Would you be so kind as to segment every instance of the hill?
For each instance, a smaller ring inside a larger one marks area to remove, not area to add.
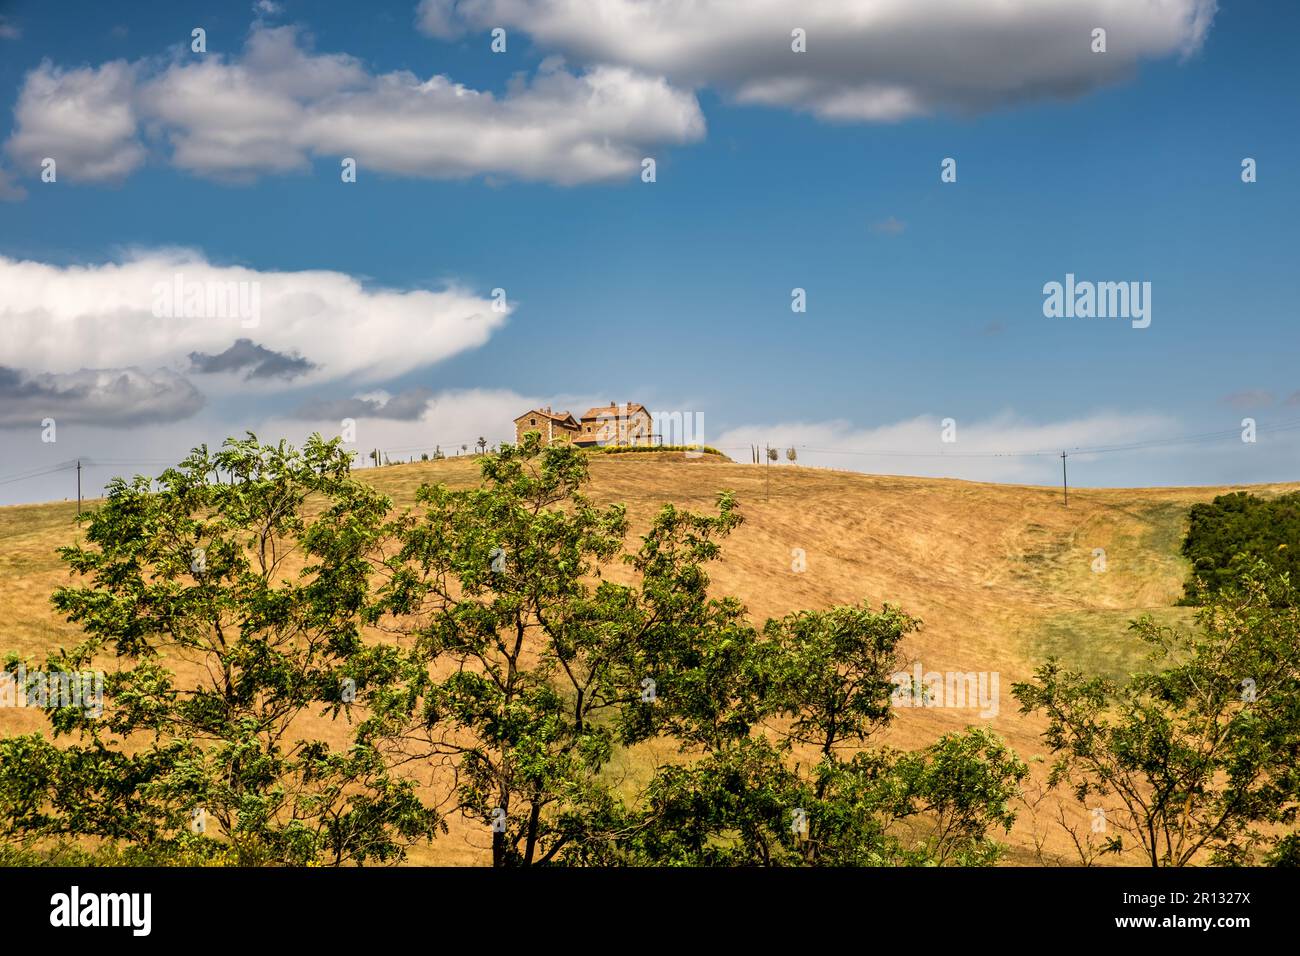
[[[785,465],[743,465],[708,455],[593,455],[589,493],[597,502],[627,504],[634,535],[644,530],[653,511],[665,501],[697,509],[711,508],[718,490],[734,489],[747,520],[725,545],[723,559],[710,570],[716,592],[739,596],[757,622],[798,609],[857,602],[892,603],[921,618],[925,627],[906,644],[906,655],[925,671],[997,674],[1000,696],[996,715],[984,721],[976,708],[903,710],[885,742],[905,748],[925,744],[944,731],[985,723],[1003,735],[1025,760],[1044,753],[1037,723],[1018,714],[1010,689],[1050,653],[1089,670],[1122,674],[1139,661],[1143,650],[1127,631],[1126,622],[1147,612],[1171,622],[1188,620],[1192,611],[1176,606],[1188,569],[1179,551],[1190,507],[1231,488],[1080,489],[1064,507],[1059,489],[847,473]],[[0,649],[34,657],[77,640],[75,629],[59,619],[47,601],[52,590],[69,578],[54,549],[74,538],[74,503],[0,507],[0,617],[5,623]],[[478,481],[477,461],[467,457],[362,470],[356,473],[404,505],[425,481],[464,486]],[[1036,828],[1046,857],[1068,860],[1069,842],[1053,823],[1057,798],[1049,797],[1033,811],[1026,807],[1011,837],[1013,862],[1035,862]],[[414,862],[478,862],[483,852],[471,835],[456,828],[413,857]],[[0,710],[0,733],[27,731],[44,725],[35,711]],[[635,753],[619,771],[634,785],[641,771]],[[1294,484],[1250,487],[1264,496],[1297,490]],[[795,570],[799,549],[805,569]],[[656,744],[662,758],[672,747]]]

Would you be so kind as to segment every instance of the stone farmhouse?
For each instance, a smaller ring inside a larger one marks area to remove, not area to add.
[[[568,412],[553,412],[549,406],[528,411],[514,419],[517,443],[528,431],[539,431],[544,443],[566,442],[580,446],[609,445],[653,445],[653,419],[646,407],[638,403],[611,404],[590,408],[578,419]]]

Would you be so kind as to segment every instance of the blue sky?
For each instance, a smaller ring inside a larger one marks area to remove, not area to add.
[[[35,70],[88,71],[118,60],[153,76],[187,57],[191,27],[206,28],[209,58],[236,63],[252,31],[291,27],[300,49],[350,56],[373,76],[409,69],[422,81],[436,74],[505,99],[514,74],[530,82],[562,55],[575,76],[606,61],[586,43],[530,26],[526,1],[503,55],[490,52],[488,31],[468,15],[459,37],[419,29],[415,2],[338,6],[287,1],[268,14],[239,3],[0,4],[0,133],[8,146],[0,161],[11,201],[0,203],[0,256],[66,270],[181,247],[216,265],[279,273],[327,270],[388,290],[459,288],[482,299],[504,287],[512,312],[483,341],[436,360],[255,390],[195,380],[202,408],[174,421],[69,410],[55,445],[39,444],[40,408],[0,419],[0,478],[78,457],[159,460],[240,426],[289,430],[302,403],[428,389],[430,412],[417,420],[376,419],[359,444],[408,449],[511,434],[509,419],[536,401],[578,410],[609,399],[704,414],[706,440],[740,446],[759,440],[802,447],[801,464],[1050,484],[1059,461],[973,458],[991,452],[1093,447],[1223,431],[1224,440],[1082,457],[1072,477],[1081,485],[1199,484],[1295,479],[1295,432],[1268,430],[1300,420],[1294,269],[1300,82],[1293,47],[1300,7],[1248,0],[1221,4],[1195,49],[1136,53],[1119,74],[1055,95],[1052,76],[1002,102],[936,102],[899,118],[838,119],[805,102],[752,103],[737,78],[669,63],[666,82],[699,105],[703,134],[630,145],[657,159],[657,182],[642,183],[638,170],[565,183],[506,172],[387,171],[361,161],[357,183],[340,183],[338,152],[307,148],[300,166],[231,177],[176,162],[174,139],[139,119],[143,158],[123,175],[41,181],[34,159],[57,151],[17,108]],[[1125,320],[1045,318],[1042,286],[1069,273],[1086,280],[1151,282],[1152,325],[1136,330]],[[69,363],[41,367],[18,347],[0,359],[20,383],[97,368],[164,366],[171,358],[148,353],[102,366],[92,348]],[[50,497],[46,478],[0,484],[0,502]],[[1260,423],[1254,445],[1233,436],[1245,415]],[[14,323],[18,305],[0,288],[0,322]],[[957,442],[940,445],[939,419],[956,419]],[[1258,182],[1241,182],[1242,157],[1258,161]],[[944,157],[957,159],[957,183],[939,181]],[[792,288],[807,290],[807,313],[791,312]],[[281,348],[311,357],[312,335]],[[915,458],[864,456],[871,449],[907,453]]]

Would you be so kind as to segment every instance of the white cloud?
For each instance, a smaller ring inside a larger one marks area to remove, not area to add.
[[[200,365],[213,371],[204,376],[205,387],[227,392],[282,389],[290,378],[296,386],[347,378],[378,383],[483,344],[506,322],[509,313],[493,311],[493,301],[454,285],[438,290],[368,288],[352,276],[334,271],[275,272],[212,264],[195,252],[139,252],[121,262],[84,266],[60,266],[0,257],[0,354],[7,365],[32,371],[66,373],[86,368],[165,367],[180,372]],[[223,316],[168,318],[155,314],[163,290],[179,278],[183,287],[228,293],[240,287],[248,293],[242,305],[257,301],[260,320],[249,326],[252,310],[236,306],[237,297],[229,294]],[[263,356],[253,368],[250,356]],[[241,339],[250,343],[231,351]]]
[[[199,175],[236,180],[305,168],[314,156],[353,157],[362,176],[375,172],[427,178],[455,178],[484,174],[569,184],[631,176],[652,147],[692,142],[703,137],[705,124],[695,97],[659,78],[621,67],[603,65],[575,75],[551,61],[532,78],[516,77],[503,95],[471,89],[440,74],[424,79],[408,71],[373,74],[354,56],[311,52],[295,27],[268,27],[255,23],[241,57],[181,55],[166,64],[118,62],[66,71],[45,62],[25,78],[7,150],[33,172],[41,157],[53,156],[71,180],[118,180],[145,161],[144,132],[169,144],[172,164]]]
[[[315,417],[308,414],[310,407],[301,408],[292,416],[269,417],[258,426],[268,435],[286,435],[298,440],[316,430],[329,437],[339,435],[342,418],[357,419],[356,449],[380,448],[394,461],[420,457],[421,452],[432,453],[437,445],[449,455],[463,443],[472,447],[480,435],[493,444],[514,441],[513,419],[524,410],[542,404],[541,400],[503,389],[477,388],[417,394],[424,407],[417,417],[384,415],[383,408],[367,410],[321,404]],[[388,401],[397,401],[404,397],[400,395]]]
[[[1177,420],[1164,415],[1133,413],[1100,413],[1059,422],[1037,423],[1009,414],[969,421],[955,415],[955,442],[942,441],[943,418],[924,416],[872,428],[861,428],[842,420],[765,424],[736,427],[704,440],[743,460],[750,443],[780,448],[783,462],[785,448],[795,446],[800,464],[882,474],[964,478],[968,480],[1051,484],[1060,475],[1059,451],[1163,439],[1187,433]],[[1074,463],[1103,459],[1105,455],[1073,455]],[[1131,456],[1120,464],[1132,466]]]
[[[138,120],[134,99],[136,67],[118,59],[98,67],[64,70],[46,61],[27,74],[14,110],[14,130],[5,148],[18,166],[35,177],[44,158],[54,158],[58,177],[89,181],[121,180],[145,161],[146,151],[138,135]]]
[[[688,142],[702,137],[705,123],[693,96],[670,88],[666,81],[622,68],[600,66],[578,76],[559,69],[539,74],[531,83],[519,83],[504,97],[471,90],[440,76],[423,82],[410,74],[387,74],[363,91],[343,91],[309,109],[302,134],[319,152],[354,156],[363,167],[406,175],[469,176],[484,172],[568,185],[631,176],[655,144]]]
[[[837,121],[889,121],[945,110],[968,112],[1045,98],[1078,95],[1125,76],[1140,60],[1193,52],[1201,45],[1217,6],[1212,0],[786,0],[421,0],[416,22],[429,35],[446,38],[498,26],[524,30],[545,48],[558,50],[582,62],[614,63],[668,77],[673,83],[724,88],[742,102],[791,107]],[[1107,52],[1092,53],[1090,33],[1098,26],[1107,29]],[[791,52],[791,31],[806,30],[806,53]]]

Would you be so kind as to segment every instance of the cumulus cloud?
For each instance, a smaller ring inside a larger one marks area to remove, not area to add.
[[[585,62],[617,64],[668,77],[672,82],[725,89],[741,102],[796,108],[835,121],[889,121],[941,111],[972,112],[1039,99],[1080,95],[1129,74],[1140,60],[1192,53],[1200,47],[1217,7],[1213,0],[907,0],[611,0],[421,0],[416,23],[427,34],[445,39],[496,26],[523,29],[541,45]],[[1091,32],[1096,27],[1107,29],[1107,51],[1102,55],[1091,51]],[[796,28],[806,31],[806,52],[792,52],[792,33]]]
[[[503,95],[472,89],[440,74],[424,78],[408,71],[373,73],[354,56],[313,52],[298,29],[255,23],[241,55],[113,63],[67,70],[46,62],[26,76],[15,113],[14,131],[5,148],[24,167],[51,155],[72,180],[118,180],[145,161],[145,131],[170,146],[169,159],[175,166],[200,175],[237,181],[306,167],[314,156],[351,157],[358,162],[360,176],[373,171],[414,177],[457,178],[483,174],[571,184],[630,176],[651,147],[691,142],[704,136],[704,120],[693,93],[672,88],[664,79],[621,66],[600,66],[575,74],[550,61],[531,78],[516,77]]]
[[[54,159],[58,176],[76,181],[118,181],[139,167],[146,159],[146,150],[140,138],[135,100],[136,67],[118,59],[98,67],[63,70],[46,60],[27,74],[14,109],[14,131],[5,147],[17,166],[36,176],[45,157]]]
[[[424,388],[412,388],[395,395],[381,391],[344,399],[313,399],[300,406],[295,417],[310,421],[341,421],[345,419],[387,419],[401,421],[415,421],[421,419],[430,406],[434,393]]]
[[[211,264],[196,252],[137,252],[123,261],[83,266],[62,266],[0,257],[0,353],[10,365],[61,374],[88,367],[150,367],[183,371],[195,368],[211,374],[210,388],[232,392],[283,388],[290,372],[295,384],[315,384],[345,378],[371,382],[386,380],[484,344],[507,320],[510,309],[494,310],[495,302],[454,285],[439,290],[369,288],[350,275],[331,271],[275,272]]]
[[[205,399],[184,377],[168,371],[147,372],[137,368],[107,369],[83,369],[68,373],[36,373],[0,366],[0,427],[34,426],[48,416],[59,423],[91,423],[101,425],[121,426],[176,421],[190,417],[201,409]]]

